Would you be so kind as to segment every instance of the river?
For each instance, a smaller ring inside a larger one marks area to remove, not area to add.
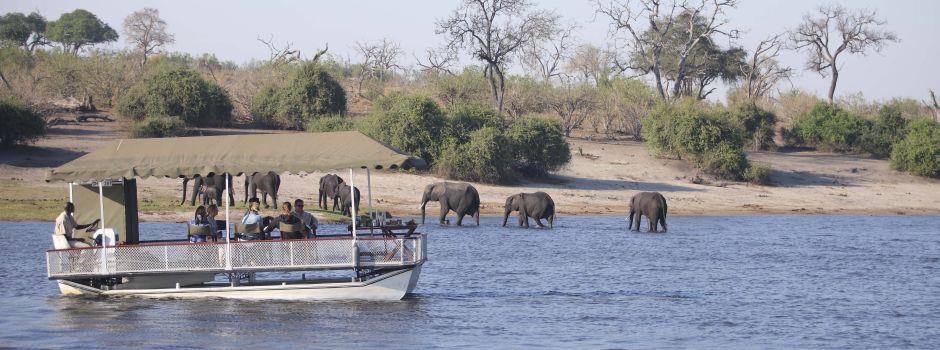
[[[50,249],[51,222],[2,222],[0,250],[0,297],[0,347],[29,348],[337,348],[423,349],[428,348],[902,348],[940,349],[940,216],[734,216],[670,217],[668,234],[627,233],[622,217],[559,217],[553,230],[499,228],[500,218],[484,218],[482,227],[454,227],[422,226],[420,230],[429,234],[429,256],[415,294],[398,302],[249,302],[225,300],[163,300],[60,297],[54,282],[46,280],[43,250]],[[182,223],[143,223],[142,239],[155,239],[183,235]],[[340,232],[344,229],[336,224],[323,230]]]

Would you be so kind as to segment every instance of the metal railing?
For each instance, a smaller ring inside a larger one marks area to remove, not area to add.
[[[50,250],[46,252],[48,278],[108,276],[194,272],[275,271],[409,266],[425,261],[425,235],[415,235],[407,238],[368,237],[355,240],[355,247],[352,238],[336,238],[291,240],[232,242],[228,250],[225,243],[175,243],[126,245],[103,248],[99,247]],[[225,255],[227,251],[231,251],[231,257]]]

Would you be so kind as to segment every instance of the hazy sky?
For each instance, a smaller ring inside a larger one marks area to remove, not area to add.
[[[81,8],[91,11],[120,32],[124,16],[144,7],[157,8],[176,37],[176,43],[168,49],[194,54],[213,53],[220,59],[238,62],[266,58],[268,51],[255,38],[272,35],[278,43],[291,42],[304,54],[310,55],[329,42],[330,53],[357,60],[353,47],[357,41],[371,41],[387,38],[398,41],[405,52],[404,64],[413,64],[412,52],[420,55],[426,47],[439,46],[443,39],[434,33],[436,20],[448,16],[457,5],[457,1],[430,0],[414,1],[159,1],[114,1],[92,0],[50,1],[0,0],[0,12],[18,11],[23,12],[38,11],[49,20],[57,19],[62,13]],[[916,0],[875,1],[871,0],[842,0],[847,7],[875,9],[902,41],[888,46],[881,54],[843,57],[838,94],[861,92],[868,98],[883,99],[900,96],[924,99],[928,88],[940,89],[940,64],[935,63],[940,55],[940,21],[935,17],[940,11],[940,1]],[[742,0],[738,8],[729,11],[731,25],[745,31],[738,43],[750,51],[759,40],[797,25],[805,12],[828,2],[803,0],[777,1]],[[553,9],[566,18],[580,24],[578,39],[602,46],[609,41],[609,23],[600,17],[595,18],[592,3],[586,0],[535,0],[540,8]],[[792,80],[793,86],[825,95],[829,81],[812,72],[803,71],[804,53],[787,52],[780,58],[783,63],[799,69],[799,74]],[[122,39],[115,47],[126,46]]]

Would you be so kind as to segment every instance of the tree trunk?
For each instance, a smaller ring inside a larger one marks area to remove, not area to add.
[[[831,79],[830,86],[828,92],[828,100],[831,105],[834,101],[834,94],[837,84],[838,77],[839,73],[834,62],[831,67]]]
[[[12,90],[11,84],[8,81],[3,74],[1,70],[0,72],[0,81],[2,81],[5,87],[8,89]]]
[[[495,79],[493,71],[495,65],[490,62],[484,70],[484,76],[489,84],[491,92],[492,103],[494,108],[499,108],[500,104],[498,92]]]
[[[663,100],[667,99],[666,98],[665,91],[662,84],[662,80],[660,72],[657,66],[652,69],[654,76],[657,90]]]
[[[497,74],[496,77],[498,82],[497,97],[497,110],[500,115],[503,111],[505,88],[505,78],[503,73],[500,68],[496,65],[495,70]]]

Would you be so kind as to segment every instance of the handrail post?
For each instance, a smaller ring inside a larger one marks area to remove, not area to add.
[[[107,248],[105,233],[104,207],[103,200],[103,181],[98,180],[99,197],[100,219],[99,219],[101,234],[101,255],[102,263],[101,261],[102,273],[106,274],[108,270],[107,267],[107,255],[106,246]]]
[[[226,237],[224,253],[226,258],[225,263],[225,268],[228,272],[232,270],[231,254],[230,235],[230,229],[231,225],[230,221],[229,198],[231,189],[229,184],[231,181],[231,177],[230,173],[226,172],[224,182],[225,180],[225,193],[222,200],[225,200],[225,204],[226,228],[225,227]]]

